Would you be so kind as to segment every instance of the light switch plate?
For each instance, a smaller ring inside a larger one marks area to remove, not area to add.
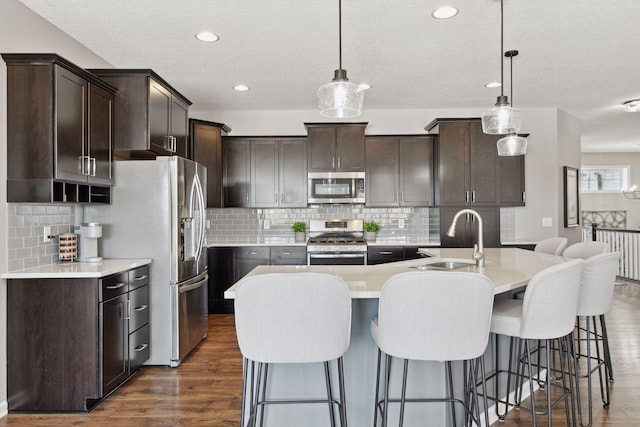
[[[543,217],[542,220],[542,227],[552,227],[552,218],[548,217]]]
[[[266,220],[266,218],[263,223],[264,230],[265,229],[270,229],[270,220]]]
[[[399,229],[403,229],[405,226],[405,224],[404,219],[399,219],[398,222],[398,227]]]
[[[43,242],[48,242],[52,239],[50,239],[51,231],[51,226],[44,226],[43,229]]]

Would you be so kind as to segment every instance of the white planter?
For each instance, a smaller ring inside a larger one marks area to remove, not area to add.
[[[364,234],[364,236],[365,240],[370,241],[376,241],[377,236],[377,232],[369,232],[365,231]]]
[[[295,232],[295,242],[300,243],[302,243],[306,241],[306,233],[304,232]]]

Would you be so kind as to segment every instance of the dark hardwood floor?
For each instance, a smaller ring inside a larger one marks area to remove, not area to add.
[[[0,426],[85,426],[106,427],[141,426],[238,426],[240,417],[242,359],[236,344],[233,315],[211,315],[209,319],[209,336],[178,369],[165,367],[144,367],[139,374],[87,414],[21,414],[11,413],[0,420]],[[616,286],[614,304],[607,318],[613,357],[615,381],[611,386],[611,407],[605,410],[595,399],[594,410],[594,427],[607,426],[626,427],[640,425],[640,389],[638,385],[640,372],[640,283],[631,283]],[[531,425],[531,417],[527,412],[511,411],[505,422],[493,425],[507,427]],[[564,426],[564,410],[556,409],[553,413],[554,425]],[[540,425],[546,425],[546,417],[539,417]],[[595,384],[595,397],[599,400],[599,392]]]

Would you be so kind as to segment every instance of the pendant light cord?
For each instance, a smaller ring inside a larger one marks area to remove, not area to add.
[[[341,0],[339,0],[339,69],[342,69],[342,43],[341,38],[342,40],[341,21],[342,21],[341,16]]]
[[[500,15],[501,19],[500,23],[501,33],[501,50],[500,54],[501,70],[501,97],[504,96],[504,77],[503,56],[504,52],[503,31],[504,22],[503,15],[504,15],[503,10],[503,0],[501,0],[501,10]]]

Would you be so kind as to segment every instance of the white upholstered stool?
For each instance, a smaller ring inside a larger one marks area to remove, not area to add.
[[[592,425],[592,387],[591,374],[597,370],[600,382],[601,396],[604,407],[608,407],[610,402],[609,395],[609,384],[605,377],[611,374],[611,361],[604,315],[609,311],[611,306],[620,253],[614,252],[592,256],[586,259],[583,266],[577,315],[585,320],[586,342],[586,352],[577,356],[586,358],[586,367],[588,410],[588,423],[583,423],[582,409],[579,388],[577,394],[578,410],[580,425],[585,427]],[[592,341],[597,354],[592,354]],[[596,317],[600,324],[600,332],[598,332]],[[592,366],[594,359],[596,364]]]
[[[569,258],[575,258],[586,259],[591,257],[597,255],[609,252],[609,247],[607,243],[603,242],[591,241],[586,242],[582,242],[574,244],[568,247],[563,251],[562,256]]]
[[[235,300],[235,312],[236,330],[239,346],[244,359],[242,425],[245,426],[246,410],[249,406],[248,425],[255,426],[259,417],[262,426],[265,404],[323,403],[328,405],[331,426],[336,426],[335,407],[337,406],[341,426],[347,426],[346,414],[343,364],[342,357],[349,347],[351,326],[351,300],[348,287],[343,280],[333,275],[313,273],[260,274],[240,280],[237,286]],[[266,395],[269,364],[294,364],[324,362],[327,397],[323,399],[288,399],[268,400]],[[339,399],[335,399],[331,380],[332,376],[330,363],[337,359]]]
[[[567,245],[568,239],[561,237],[553,237],[541,241],[535,246],[534,251],[553,255],[561,255]]]
[[[393,276],[384,285],[380,295],[378,315],[373,318],[371,324],[371,333],[379,348],[374,413],[374,426],[377,426],[378,412],[382,414],[382,425],[387,426],[389,403],[400,403],[400,427],[403,421],[405,402],[450,402],[452,422],[456,425],[454,403],[462,403],[465,408],[465,425],[471,425],[472,420],[480,426],[480,410],[476,386],[468,386],[463,399],[454,399],[450,361],[465,361],[465,384],[475,385],[478,374],[478,366],[484,367],[479,361],[487,346],[493,299],[493,284],[483,275],[464,272],[451,272],[422,271],[404,273]],[[406,398],[409,359],[425,361],[445,361],[449,387],[448,398]],[[391,380],[391,357],[404,359],[401,394],[399,398],[389,398],[389,384]],[[386,355],[383,382],[381,378],[381,353]],[[382,399],[380,395],[381,381],[384,389]],[[488,426],[488,416],[485,403],[485,419]]]
[[[517,396],[515,406],[533,412],[533,426],[537,426],[536,417],[536,400],[534,396],[534,384],[533,365],[531,357],[532,352],[529,340],[545,340],[547,366],[550,359],[550,340],[560,339],[562,348],[571,350],[571,338],[577,312],[579,291],[583,260],[572,260],[548,268],[534,275],[527,284],[523,300],[508,299],[495,301],[490,331],[496,334],[518,339],[524,349],[522,357],[518,356],[518,367],[519,379],[516,384],[516,396],[522,385],[521,378],[525,370],[525,362],[531,397],[531,408],[522,407]],[[565,402],[567,425],[574,416],[569,408],[573,406],[571,372],[570,377],[569,387],[567,387],[564,374],[562,378],[562,398]],[[551,369],[546,369],[547,407],[546,413],[550,414],[552,407],[550,373]],[[565,365],[572,367],[572,363],[566,364],[564,353],[560,352],[560,364],[563,370]],[[551,416],[548,416],[548,425],[551,426]],[[509,368],[509,378],[514,373]],[[506,390],[507,397],[510,390]]]

